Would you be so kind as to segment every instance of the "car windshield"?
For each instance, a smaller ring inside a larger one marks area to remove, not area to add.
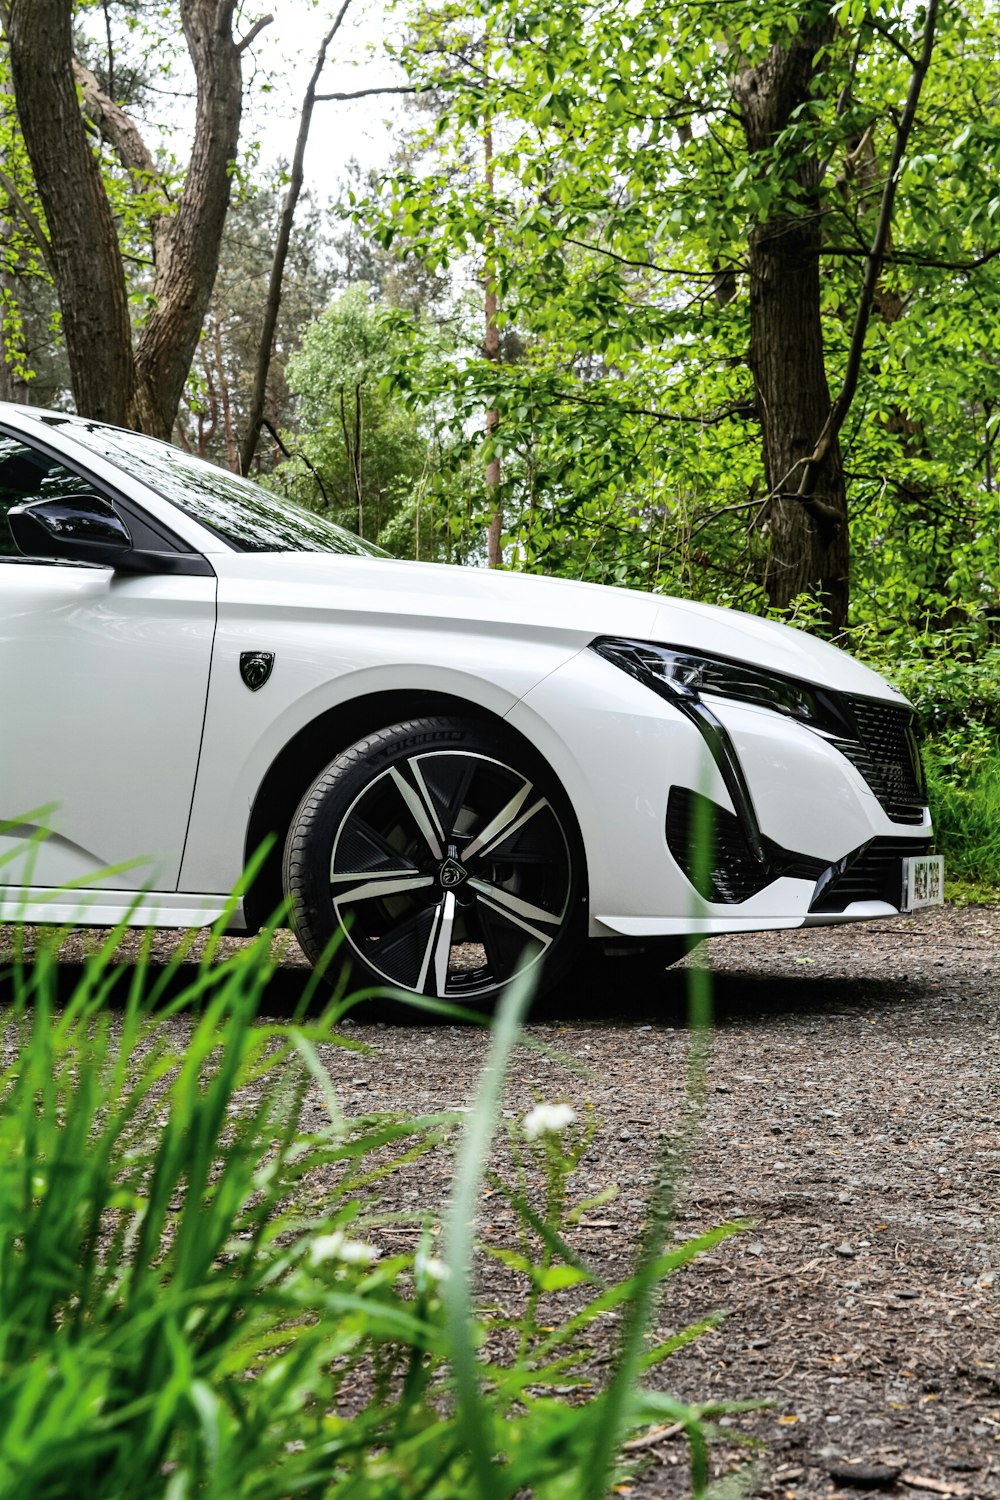
[[[299,551],[386,556],[381,549],[328,520],[252,482],[158,440],[137,433],[47,413],[47,423],[62,426],[75,442],[97,453],[207,527],[238,551],[261,552]]]

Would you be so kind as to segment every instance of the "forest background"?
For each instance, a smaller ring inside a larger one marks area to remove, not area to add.
[[[635,0],[619,5],[562,0],[399,0],[385,15],[386,85],[326,91],[351,2],[310,10],[312,69],[288,163],[271,169],[247,108],[270,89],[267,56],[288,16],[224,0],[11,0],[0,6],[1,395],[136,426],[259,479],[405,557],[542,572],[673,593],[772,615],[834,637],[899,682],[923,716],[935,817],[958,894],[981,896],[1000,883],[1000,514],[995,451],[1000,415],[1000,92],[996,7],[988,0],[791,0]],[[381,169],[350,166],[331,204],[306,190],[304,163],[363,101],[382,96],[397,106]]]

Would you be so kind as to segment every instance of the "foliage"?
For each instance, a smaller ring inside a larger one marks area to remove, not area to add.
[[[279,188],[268,184],[242,183],[234,193],[223,236],[219,268],[200,345],[185,391],[174,435],[181,446],[234,470],[238,470],[238,441],[245,429],[273,253],[273,232],[280,208]],[[281,453],[274,438],[291,423],[293,403],[286,377],[287,366],[300,346],[303,331],[319,317],[334,290],[335,274],[328,257],[329,239],[324,216],[313,196],[303,193],[286,261],[281,306],[272,349],[265,414],[271,432],[258,459],[265,472],[280,461]]]
[[[970,899],[995,901],[1000,884],[1000,757],[995,734],[983,732],[981,726],[975,733],[954,733],[928,746],[925,756],[937,847],[944,853],[950,898],[963,895]]]
[[[414,488],[419,485],[426,465],[427,444],[413,415],[402,402],[379,389],[392,327],[386,310],[372,303],[368,286],[362,283],[342,293],[307,331],[301,349],[288,368],[289,387],[298,397],[299,451],[309,465],[282,471],[282,483],[302,492],[311,504],[362,535],[378,541]]]
[[[927,630],[906,635],[899,631],[886,639],[871,627],[859,629],[848,638],[847,645],[895,683],[914,706],[924,734],[943,744],[949,736],[977,738],[982,733],[995,739],[1000,730],[1000,647],[989,646],[986,621],[973,617],[944,631]]]
[[[2,320],[2,346],[0,350],[0,399],[24,399],[28,393],[36,400],[59,405],[68,388],[68,368],[64,352],[58,345],[58,306],[49,274],[44,222],[20,131],[9,77],[9,60],[0,41],[0,242],[0,316]]]
[[[56,1497],[65,1494],[130,1497],[336,1495],[346,1500],[450,1500],[455,1494],[507,1500],[527,1487],[541,1500],[604,1494],[623,1438],[655,1419],[681,1423],[690,1440],[695,1493],[707,1484],[706,1443],[726,1405],[685,1406],[638,1385],[634,1377],[701,1332],[701,1324],[652,1349],[642,1348],[645,1320],[632,1317],[632,1359],[623,1352],[604,1392],[589,1389],[584,1369],[608,1316],[646,1305],[656,1283],[734,1230],[731,1225],[665,1249],[663,1217],[650,1214],[645,1257],[626,1281],[606,1285],[570,1244],[572,1225],[587,1205],[564,1200],[580,1147],[547,1138],[540,1151],[541,1199],[526,1178],[511,1196],[525,1243],[543,1246],[514,1267],[531,1294],[512,1360],[496,1314],[474,1308],[472,1224],[507,1057],[515,1042],[526,990],[505,999],[476,1109],[465,1120],[444,1259],[432,1253],[431,1218],[415,1253],[378,1255],[377,1181],[444,1147],[455,1117],[343,1116],[317,1049],[353,1045],[333,1029],[346,1001],[310,1018],[309,993],[287,1027],[254,1019],[271,971],[270,936],[220,963],[213,938],[200,965],[181,968],[182,952],[160,975],[141,962],[127,975],[112,966],[120,929],[89,959],[74,993],[60,1000],[55,952],[61,935],[11,966],[0,1085],[0,1376],[0,1496]],[[310,1128],[298,1122],[307,1090],[325,1106],[326,1124]],[[172,1040],[171,1023],[190,1012],[190,1039],[182,1049]],[[578,1292],[569,1316],[563,1298]]]
[[[765,492],[749,365],[747,251],[756,224],[806,211],[797,176],[803,156],[814,154],[821,167],[823,333],[831,386],[843,365],[877,190],[919,17],[903,4],[838,7],[809,102],[767,150],[750,156],[732,108],[733,71],[760,64],[772,46],[788,47],[829,8],[804,0],[795,5],[714,3],[591,9],[559,0],[553,5],[423,6],[410,12],[413,30],[401,57],[413,83],[441,105],[435,125],[423,133],[424,161],[396,168],[366,214],[381,242],[466,275],[480,273],[489,246],[505,329],[516,334],[521,357],[495,365],[467,345],[424,373],[432,402],[447,389],[462,437],[475,416],[496,405],[502,418],[492,451],[517,460],[507,482],[508,557],[523,566],[712,597],[723,591],[758,609],[769,536],[758,523]],[[995,182],[1000,133],[985,78],[992,65],[992,18],[976,0],[946,10],[920,117],[903,172],[889,267],[880,282],[859,393],[842,441],[850,489],[856,619],[946,619],[950,600],[995,598],[997,497],[991,462],[1000,374],[992,357],[1000,300]],[[492,192],[469,180],[488,125],[494,144]]]
[[[234,32],[238,11],[197,0],[151,5],[141,0],[113,0],[98,7],[93,0],[13,0],[3,7],[0,73],[17,106],[1,119],[0,179],[15,234],[34,246],[58,292],[73,398],[79,411],[169,438],[208,312],[239,153],[243,60],[257,33],[274,18],[262,16],[242,37]],[[150,100],[180,92],[197,101],[179,127],[176,116],[150,120]],[[164,140],[175,131],[188,135],[183,164],[169,157]],[[16,167],[18,181],[1,166]]]
[[[948,899],[995,900],[1000,884],[1000,648],[986,643],[983,622],[972,618],[947,630],[881,638],[870,628],[856,632],[852,643],[871,665],[894,681],[915,707],[924,742],[923,751],[936,848],[944,854]]]
[[[358,533],[382,543],[392,552],[428,560],[463,561],[476,554],[476,530],[471,518],[475,499],[467,465],[456,462],[453,442],[449,472],[443,476],[438,434],[448,418],[447,405],[410,397],[412,389],[424,387],[424,372],[442,358],[442,331],[428,319],[411,320],[385,300],[375,300],[366,282],[343,291],[304,335],[301,349],[289,363],[286,377],[297,398],[295,435],[285,432],[293,457],[273,474],[271,482]]]

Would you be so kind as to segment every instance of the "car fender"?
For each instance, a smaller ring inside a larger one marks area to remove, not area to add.
[[[385,722],[369,724],[364,732],[399,720],[404,701],[413,698],[411,713],[428,711],[435,698],[467,705],[471,710],[504,719],[525,693],[577,652],[580,647],[551,641],[493,640],[487,653],[482,639],[456,633],[447,662],[427,659],[427,638],[397,627],[398,640],[349,646],[335,627],[319,625],[286,633],[279,626],[264,637],[235,639],[221,628],[213,659],[204,733],[189,834],[181,870],[179,890],[220,893],[232,890],[243,871],[250,814],[268,772],[288,745],[307,728],[342,710],[346,716],[359,700],[387,699]],[[239,655],[268,648],[274,654],[270,674],[257,691],[250,691],[240,676]],[[328,757],[316,767],[316,774],[349,742],[333,734]],[[383,658],[387,649],[397,656],[390,666]]]

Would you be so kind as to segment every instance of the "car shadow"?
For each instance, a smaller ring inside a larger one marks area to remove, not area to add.
[[[686,965],[664,968],[605,960],[588,965],[534,1001],[529,1020],[535,1024],[599,1023],[611,1027],[632,1028],[643,1025],[684,1029],[688,1024],[694,970]],[[809,1014],[817,1018],[892,1009],[911,1000],[921,987],[911,979],[904,987],[890,979],[729,970],[707,971],[707,987],[713,1024],[721,1027]],[[312,984],[311,972],[298,963],[277,967],[267,985],[260,1013],[269,1020],[287,1021],[301,1015]],[[348,1012],[354,1025],[408,1028],[463,1024],[459,1019],[405,1006],[360,1003]],[[147,966],[147,991],[160,986],[157,1007],[173,1005],[198,976],[196,963],[181,964],[167,977],[163,966],[151,961]],[[85,977],[85,964],[63,961],[54,974],[51,998],[56,1006],[66,1005]],[[111,1010],[125,1005],[135,978],[135,965],[122,963],[108,987],[105,1003]],[[10,964],[0,963],[0,1005],[13,1002],[15,988]],[[466,1025],[483,1024],[470,1018]]]

